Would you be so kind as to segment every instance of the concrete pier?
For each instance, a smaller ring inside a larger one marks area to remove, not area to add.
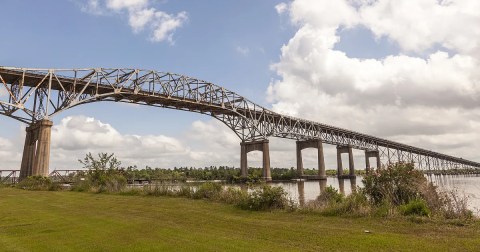
[[[337,146],[337,177],[340,178],[351,177],[355,177],[354,163],[352,146],[348,145],[350,146]],[[349,175],[344,177],[343,173],[343,169],[342,158],[341,154],[343,153],[348,153],[349,159]]]
[[[241,145],[241,176],[245,178],[248,176],[248,166],[247,153],[254,151],[262,151],[263,155],[263,178],[267,181],[272,181],[270,167],[269,146],[269,142],[266,138],[265,140],[248,142],[242,141],[240,145]]]
[[[21,166],[20,173],[20,180],[29,176],[48,176],[49,172],[50,145],[51,137],[51,129],[53,122],[49,120],[42,120],[33,124],[26,128],[26,135]]]
[[[323,149],[323,145],[321,139],[312,139],[314,140],[310,140],[298,141],[296,142],[296,146],[297,168],[297,173],[301,178],[304,174],[304,169],[303,164],[302,155],[301,151],[306,148],[316,148],[318,152],[317,156],[318,160],[318,173],[319,179],[326,179],[325,162]]]
[[[370,160],[368,160],[372,157],[376,158],[376,169],[382,168],[381,167],[381,165],[379,151],[377,150],[365,150],[366,169],[366,171],[367,175],[368,174],[371,168],[370,164]]]

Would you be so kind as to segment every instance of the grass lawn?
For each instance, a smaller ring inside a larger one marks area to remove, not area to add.
[[[67,192],[27,191],[9,188],[0,188],[0,251],[199,251],[344,251],[480,251],[480,223],[476,222],[465,226],[458,226],[431,222],[418,224],[404,219],[358,218],[324,217],[313,214],[274,212],[252,212],[237,209],[233,206],[205,201],[180,198],[129,196]],[[372,233],[364,233],[367,229]]]

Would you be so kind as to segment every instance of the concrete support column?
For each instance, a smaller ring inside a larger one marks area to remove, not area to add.
[[[262,151],[263,153],[263,174],[264,178],[266,181],[270,181],[272,180],[271,175],[270,163],[269,148],[269,142],[268,140],[264,140],[262,145],[263,145]]]
[[[341,157],[342,151],[342,147],[338,146],[337,147],[337,177],[339,178],[343,176],[343,172],[342,155]]]
[[[371,168],[370,161],[369,159],[372,157],[375,157],[376,159],[376,161],[377,169],[381,167],[379,152],[378,150],[365,150],[365,155],[366,167],[366,171],[367,175],[369,173]]]
[[[337,146],[337,175],[339,178],[343,176],[343,167],[341,154],[344,153],[348,153],[349,157],[349,177],[354,177],[355,175],[354,162],[353,155],[353,151],[352,146],[348,145],[350,146]]]
[[[300,177],[304,175],[304,170],[302,157],[302,153],[301,142],[297,141],[296,144],[296,150],[297,168],[297,175]]]
[[[269,150],[269,141],[265,139],[260,141],[245,142],[245,141],[241,142],[241,176],[245,178],[248,176],[248,170],[247,153],[257,150],[263,152],[263,156],[262,160],[263,166],[263,176],[266,181],[271,181],[270,161]]]
[[[35,155],[35,145],[36,141],[35,139],[34,132],[31,126],[27,126],[29,127],[26,127],[26,134],[23,152],[21,165],[20,172],[20,180],[29,176],[31,176],[34,157]]]
[[[325,163],[324,159],[323,146],[321,139],[315,139],[313,140],[298,141],[296,142],[297,162],[297,172],[299,176],[303,176],[304,174],[304,170],[302,156],[301,151],[306,148],[316,148],[318,152],[317,154],[318,160],[318,171],[319,179],[326,179]]]
[[[53,126],[53,122],[49,120],[42,120],[38,122],[38,140],[35,158],[35,165],[36,171],[31,173],[44,176],[48,176],[49,172],[50,149],[51,139],[51,127]]]
[[[246,149],[245,142],[241,142],[241,154],[240,159],[241,165],[240,163],[241,173],[241,177],[243,178],[247,178],[248,176],[247,158],[247,154]]]
[[[327,179],[326,175],[325,162],[323,148],[323,144],[321,140],[319,140],[317,141],[318,159],[318,174],[320,179]]]
[[[353,150],[351,146],[348,146],[349,163],[349,172],[351,177],[354,177],[355,176],[354,161],[353,154]]]
[[[51,128],[53,124],[51,120],[42,120],[33,124],[26,129],[26,136],[22,160],[20,175],[20,180],[29,176],[48,176],[49,172],[50,145],[51,139]]]

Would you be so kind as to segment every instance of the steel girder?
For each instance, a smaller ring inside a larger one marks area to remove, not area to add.
[[[236,133],[242,141],[252,141],[276,137],[299,140],[320,139],[325,143],[343,146],[351,146],[356,149],[378,150],[383,164],[399,161],[416,163],[417,168],[429,170],[436,170],[461,168],[470,169],[480,169],[480,163],[438,153],[341,128],[280,114],[258,105],[232,91],[205,81],[177,74],[147,70],[119,68],[51,69],[39,69],[0,67],[0,113],[29,124],[51,117],[69,108],[88,103],[102,101],[124,102],[200,113],[212,116],[225,124]]]

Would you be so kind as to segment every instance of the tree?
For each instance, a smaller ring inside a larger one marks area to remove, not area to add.
[[[83,160],[83,161],[79,159],[78,161],[85,166],[83,167],[90,170],[116,170],[120,169],[121,162],[114,156],[114,153],[110,154],[106,153],[98,153],[98,159],[94,158],[92,154],[89,152]]]

